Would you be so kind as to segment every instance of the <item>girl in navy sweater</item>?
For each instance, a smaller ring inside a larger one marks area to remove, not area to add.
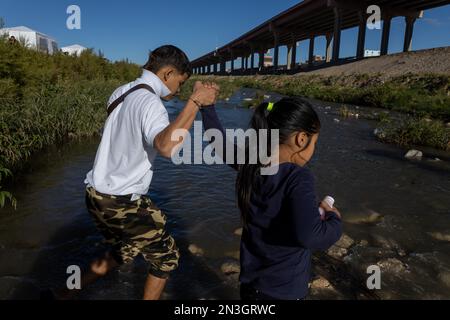
[[[261,169],[266,166],[258,161],[257,165],[248,163],[248,156],[245,164],[239,165],[234,162],[231,166],[238,171],[236,190],[239,206],[244,224],[240,254],[241,271],[240,278],[242,300],[263,300],[272,299],[295,300],[304,299],[308,293],[308,285],[311,275],[311,255],[313,250],[326,250],[339,240],[342,234],[340,213],[336,208],[332,208],[323,202],[318,205],[312,172],[305,166],[313,155],[319,135],[320,123],[318,115],[307,101],[297,98],[285,98],[274,104],[263,103],[257,107],[251,121],[251,128],[256,130],[267,129],[279,129],[279,145],[278,162],[269,165],[279,167],[275,175],[261,175]],[[225,137],[225,132],[218,118],[214,107],[202,108],[202,116],[205,129],[220,129]],[[319,213],[319,205],[326,213],[322,219]],[[224,158],[227,150],[222,150]]]

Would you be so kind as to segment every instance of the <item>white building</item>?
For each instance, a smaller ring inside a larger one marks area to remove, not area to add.
[[[23,44],[27,47],[34,48],[42,52],[52,54],[58,52],[58,45],[55,39],[40,32],[36,31],[24,26],[15,27],[0,29],[0,35],[6,35],[10,38],[14,38],[18,41]]]
[[[61,51],[68,54],[69,55],[73,55],[80,56],[83,51],[87,50],[87,48],[77,44],[61,48]]]
[[[381,55],[381,52],[378,50],[368,50],[366,49],[364,53],[364,57],[376,57]]]

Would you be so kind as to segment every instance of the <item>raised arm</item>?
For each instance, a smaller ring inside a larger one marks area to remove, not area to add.
[[[215,106],[209,106],[209,107],[201,109],[201,113],[205,131],[212,129],[218,130],[222,133],[223,141],[223,146],[222,150],[215,150],[223,160],[223,161],[236,171],[239,167],[237,163],[238,148],[234,142],[226,143],[226,133],[217,115],[216,111]],[[228,158],[229,152],[227,154],[227,146],[232,144],[233,148],[233,157]],[[209,137],[207,133],[210,143],[214,143],[214,137]]]
[[[207,87],[198,81],[196,83],[192,94],[186,105],[175,120],[155,137],[154,142],[154,146],[159,153],[164,157],[170,158],[175,153],[182,144],[186,135],[177,140],[173,140],[172,137],[176,130],[183,129],[185,130],[187,134],[193,123],[199,110],[199,107],[210,105],[215,103],[218,93],[218,89],[211,87]]]

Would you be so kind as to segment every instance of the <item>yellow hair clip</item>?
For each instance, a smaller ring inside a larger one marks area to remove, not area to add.
[[[268,105],[267,110],[270,112],[273,110],[274,104],[273,102],[269,102]]]

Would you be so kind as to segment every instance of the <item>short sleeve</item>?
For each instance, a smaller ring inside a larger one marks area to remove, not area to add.
[[[155,137],[162,131],[169,126],[170,123],[168,113],[166,109],[160,100],[148,95],[147,103],[144,104],[141,118],[142,132],[146,143],[151,147],[153,147]]]

